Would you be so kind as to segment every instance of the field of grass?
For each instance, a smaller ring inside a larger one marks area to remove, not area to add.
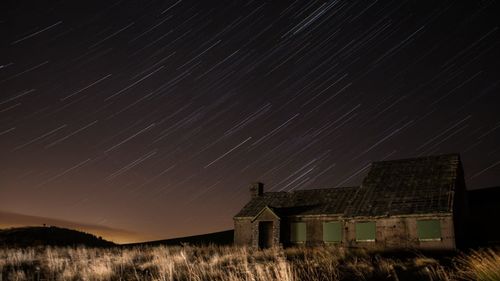
[[[0,249],[0,262],[1,280],[161,280],[182,280],[197,281],[212,280],[229,281],[246,280],[250,281],[293,280],[307,281],[312,280],[479,280],[500,280],[500,251],[489,249],[473,251],[467,254],[460,254],[443,260],[417,254],[411,257],[382,256],[378,254],[364,251],[353,251],[336,248],[307,248],[271,249],[257,252],[247,248],[209,246],[205,247],[193,247],[189,246],[179,247],[148,246],[144,247],[125,248],[45,247],[18,249]]]

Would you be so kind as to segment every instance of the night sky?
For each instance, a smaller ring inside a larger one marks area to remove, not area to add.
[[[359,185],[373,161],[457,152],[461,154],[468,189],[500,185],[500,26],[498,1],[271,1],[200,1],[196,0],[144,1],[1,1],[0,14],[0,211],[63,220],[135,232],[136,237],[116,241],[158,239],[232,229],[232,218],[249,199],[248,183],[262,180],[268,192]]]

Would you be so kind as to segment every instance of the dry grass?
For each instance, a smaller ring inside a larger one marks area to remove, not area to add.
[[[478,251],[473,251],[468,255],[464,255],[458,258],[457,260],[458,276],[465,280],[486,281],[500,281],[500,252],[489,249]]]
[[[56,248],[52,247],[19,249],[0,249],[0,260],[1,280],[158,280],[171,281],[175,280],[198,281],[210,280],[231,281],[244,280],[248,281],[337,280],[492,280],[500,281],[500,252],[489,249],[472,252],[468,255],[459,255],[452,264],[445,266],[435,259],[423,256],[403,259],[384,257],[364,251],[350,251],[340,248],[329,247],[311,248],[270,249],[263,251],[257,251],[247,248],[209,246],[205,247],[157,247],[117,248]]]

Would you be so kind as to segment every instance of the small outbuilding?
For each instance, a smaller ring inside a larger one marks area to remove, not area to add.
[[[370,169],[361,186],[300,190],[289,192],[264,192],[264,184],[254,182],[250,187],[251,199],[234,218],[234,241],[236,245],[264,248],[277,246],[333,244],[345,247],[357,247],[373,249],[412,249],[435,250],[455,250],[463,240],[464,224],[466,218],[465,183],[462,165],[458,154],[451,154],[408,159],[377,162],[372,163]]]

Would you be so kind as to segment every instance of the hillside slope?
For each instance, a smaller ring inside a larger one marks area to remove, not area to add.
[[[157,245],[180,245],[184,244],[199,245],[207,245],[211,244],[216,245],[232,245],[233,241],[234,234],[234,230],[227,230],[223,231],[205,234],[183,237],[161,240],[152,241],[139,243],[125,244],[123,246],[137,246],[146,245],[150,246]]]
[[[75,230],[50,226],[51,227],[24,227],[4,229],[0,229],[0,247],[17,247],[40,246],[42,245],[47,246],[73,246],[82,245],[94,247],[114,246],[114,243],[91,234]]]

